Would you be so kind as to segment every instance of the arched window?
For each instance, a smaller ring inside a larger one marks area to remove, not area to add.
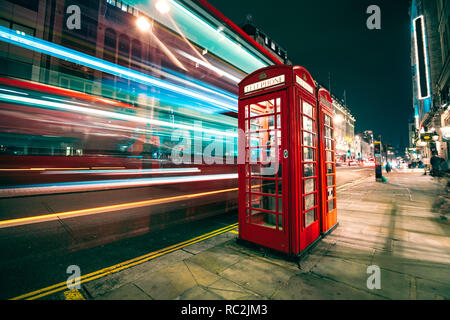
[[[137,70],[141,69],[142,57],[142,46],[140,41],[138,40],[134,40],[132,41],[131,56],[131,67],[136,70]]]
[[[105,30],[104,44],[103,57],[104,60],[109,61],[115,63],[117,40],[116,32],[112,29],[109,28]]]
[[[125,67],[129,67],[130,46],[130,42],[129,38],[125,35],[121,34],[119,37],[118,52],[118,64],[123,66]]]

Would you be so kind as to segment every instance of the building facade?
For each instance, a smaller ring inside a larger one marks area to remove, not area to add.
[[[341,99],[332,96],[333,100],[333,108],[334,118],[335,132],[336,154],[336,162],[345,162],[351,159],[357,159],[357,153],[355,147],[355,119],[352,114],[350,110]]]
[[[413,94],[413,103],[415,122],[415,134],[411,135],[414,140],[414,147],[419,147],[419,157],[423,159],[425,164],[429,164],[429,160],[434,154],[449,161],[449,133],[450,129],[449,116],[450,98],[449,94],[450,74],[450,13],[450,5],[448,0],[413,0],[411,4],[411,58]]]

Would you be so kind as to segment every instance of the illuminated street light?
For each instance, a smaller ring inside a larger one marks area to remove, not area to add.
[[[152,32],[151,32],[152,25],[149,20],[145,17],[144,16],[140,16],[136,21],[136,23],[139,29],[143,32],[145,32],[150,31],[150,34],[163,51],[164,51],[172,62],[182,69],[186,71],[188,70],[184,67],[184,66],[174,55],[165,44],[161,42],[157,36]],[[161,5],[161,9],[157,9],[161,12],[163,12],[161,10],[164,10],[162,3]],[[165,1],[161,1],[159,2],[163,2]]]
[[[159,0],[155,5],[156,9],[162,14],[165,14],[169,12],[170,10],[170,6],[166,0]]]
[[[150,30],[151,26],[151,25],[148,19],[142,16],[136,20],[136,24],[141,31],[146,31]]]
[[[344,120],[343,116],[341,114],[337,114],[334,118],[334,122],[337,124],[339,124],[343,122]]]

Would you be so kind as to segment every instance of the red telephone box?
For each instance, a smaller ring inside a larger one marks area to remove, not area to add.
[[[321,233],[324,234],[328,233],[334,229],[338,224],[337,219],[336,196],[336,175],[335,152],[334,127],[332,104],[332,98],[328,91],[323,88],[320,88],[317,93],[319,116],[318,115],[319,150],[321,202]]]
[[[239,85],[239,150],[240,154],[239,171],[239,239],[280,251],[292,256],[298,256],[320,238],[320,184],[319,179],[317,118],[318,114],[315,82],[307,70],[299,66],[276,65],[267,67],[254,72],[241,81]]]

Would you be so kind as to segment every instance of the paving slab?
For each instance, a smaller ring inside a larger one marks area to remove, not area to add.
[[[151,298],[140,289],[133,284],[129,283],[117,288],[97,297],[98,300],[151,300]]]
[[[208,286],[208,290],[220,296],[224,299],[229,300],[240,300],[238,299],[244,300],[248,299],[253,296],[255,299],[260,299],[263,297],[251,291],[242,286],[239,285],[234,282],[224,278],[220,278],[219,280],[215,282]]]
[[[188,260],[213,273],[218,274],[232,265],[245,258],[238,252],[230,249],[223,246],[218,246],[202,252],[191,257]]]
[[[255,258],[246,258],[248,259],[243,259],[227,268],[221,272],[221,276],[240,285],[250,289],[260,295],[265,296],[270,298],[284,283],[288,281],[291,276],[295,274],[293,271]]]
[[[221,297],[213,292],[209,291],[211,290],[207,290],[203,287],[198,285],[187,290],[174,299],[175,300],[221,300]]]
[[[181,295],[181,294],[197,285],[197,284],[192,274],[184,262],[182,261],[169,266],[161,270],[148,274],[145,276],[134,282],[134,284],[149,296],[158,300],[164,300],[173,299]]]
[[[354,288],[338,282],[311,274],[304,273],[304,274],[295,275],[282,287],[278,291],[273,297],[273,299],[280,300],[362,300],[366,300],[381,299],[381,297],[374,295],[362,290],[358,290]]]

